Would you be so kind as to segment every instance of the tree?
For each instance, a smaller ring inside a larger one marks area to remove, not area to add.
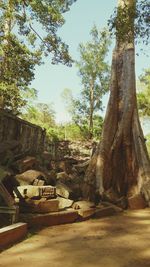
[[[79,75],[80,75],[83,87],[80,98],[76,101],[76,105],[80,111],[81,115],[86,114],[86,120],[88,119],[89,124],[88,129],[89,134],[89,138],[92,138],[93,134],[93,118],[94,114],[102,108],[102,96],[108,91],[109,83],[109,73],[110,75],[108,63],[106,62],[106,58],[110,44],[110,37],[108,31],[105,29],[99,32],[95,25],[91,31],[92,40],[84,44],[79,44],[80,61],[77,62],[77,66],[79,70]]]
[[[78,98],[75,98],[72,93],[71,89],[65,88],[62,93],[61,96],[64,102],[65,102],[66,108],[70,115],[74,126],[74,123],[77,127],[75,128],[79,130],[77,131],[80,131],[79,139],[89,139],[90,134],[89,129],[89,108],[86,101],[86,98],[83,98],[81,94]],[[97,140],[98,140],[99,137],[101,133],[103,122],[103,118],[98,114],[96,114],[95,110],[93,111],[92,120],[93,128],[92,133],[92,137]],[[99,101],[101,104],[101,99]]]
[[[144,117],[148,116],[149,118],[150,116],[150,69],[146,69],[148,70],[145,70],[144,74],[139,77],[139,79],[141,83],[141,85],[143,88],[137,95],[138,104],[138,108],[141,116]]]
[[[118,11],[116,21],[116,45],[113,53],[111,73],[111,83],[110,96],[104,123],[102,134],[102,140],[97,149],[90,163],[85,176],[85,182],[87,186],[85,193],[86,198],[94,199],[96,194],[102,198],[106,197],[113,201],[112,195],[115,196],[116,202],[121,198],[123,198],[129,202],[132,197],[139,197],[141,201],[143,197],[150,205],[150,163],[142,130],[139,119],[137,106],[135,77],[135,58],[134,35],[134,20],[136,15],[136,0],[123,1],[125,0],[119,0]],[[123,16],[125,12],[127,14]]]
[[[6,1],[2,0],[0,3],[0,47],[0,101],[2,108],[8,107],[7,108],[16,112],[20,108],[25,104],[25,102],[22,96],[22,92],[27,91],[30,84],[34,77],[34,73],[35,65],[41,64],[42,54],[46,55],[51,54],[53,64],[61,63],[69,65],[71,64],[72,60],[68,52],[68,47],[57,35],[57,31],[64,23],[63,13],[69,10],[70,5],[76,0],[64,0],[62,1],[58,0],[50,1],[46,0],[42,1],[34,0],[23,0],[25,1],[17,0],[10,0]],[[39,28],[41,33],[39,35]]]

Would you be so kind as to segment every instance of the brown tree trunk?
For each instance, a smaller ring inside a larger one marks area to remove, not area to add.
[[[102,197],[106,197],[111,191],[111,195],[117,199],[124,197],[129,200],[132,197],[137,196],[144,197],[146,201],[150,204],[150,163],[148,155],[142,130],[140,125],[137,107],[135,77],[135,53],[133,40],[122,42],[121,40],[117,40],[117,44],[113,53],[111,77],[111,88],[110,97],[105,118],[101,142],[98,147],[96,152],[91,161],[85,176],[85,182],[87,186],[85,192],[85,197],[94,200],[97,193]],[[134,5],[135,1],[131,0],[127,4]],[[122,6],[124,1],[122,0],[120,5]]]

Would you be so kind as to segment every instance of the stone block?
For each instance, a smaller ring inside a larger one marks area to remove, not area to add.
[[[139,194],[138,194],[136,195],[135,195],[131,197],[128,198],[128,205],[129,209],[141,209],[146,208],[147,204],[143,197]]]
[[[17,188],[20,193],[21,194],[23,198],[29,198],[38,197],[42,197],[40,198],[45,197],[54,198],[56,195],[56,188],[52,186],[36,186],[30,185],[26,185],[24,186],[18,186]]]
[[[26,215],[24,219],[28,224],[30,227],[41,228],[39,227],[50,226],[63,224],[72,223],[76,221],[77,221],[78,217],[79,216],[77,211],[71,209],[69,210],[63,211],[46,214],[34,215],[33,214],[29,216]]]
[[[108,207],[104,207],[102,208],[96,209],[94,214],[94,218],[100,218],[114,215],[118,212],[111,206]]]
[[[27,224],[25,223],[18,223],[5,227],[1,228],[0,231],[0,250],[2,250],[7,247],[14,244],[15,243],[21,240],[26,236],[27,232]]]
[[[27,210],[34,213],[44,213],[55,212],[59,210],[59,201],[58,199],[54,199],[46,200],[47,199],[35,200],[29,199],[27,202]]]

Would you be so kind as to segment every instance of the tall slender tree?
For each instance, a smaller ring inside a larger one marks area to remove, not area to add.
[[[129,205],[131,198],[136,197],[142,201],[144,198],[150,206],[150,162],[146,148],[145,141],[139,119],[137,106],[135,77],[135,65],[134,24],[134,20],[136,16],[136,0],[118,0],[118,10],[116,22],[116,45],[113,53],[111,75],[111,85],[110,96],[103,128],[102,136],[102,140],[97,149],[97,150],[92,159],[86,173],[85,178],[86,187],[85,192],[85,196],[94,200],[96,193],[103,198],[109,195],[110,200],[112,201],[112,195],[115,196],[116,201],[120,198],[124,197]]]
[[[89,127],[88,132],[89,130],[89,138],[92,138],[93,134],[93,118],[96,111],[102,109],[102,97],[108,90],[109,81],[110,75],[110,71],[109,66],[106,59],[110,44],[110,37],[109,32],[105,29],[98,31],[97,27],[94,25],[91,31],[92,40],[84,44],[81,43],[79,46],[80,60],[76,63],[79,70],[79,74],[81,78],[82,83],[82,87],[81,96],[82,104],[80,104],[80,99],[78,102],[78,106],[80,106],[80,111],[82,110],[88,114]]]

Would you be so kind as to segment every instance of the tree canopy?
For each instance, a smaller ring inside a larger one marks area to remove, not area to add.
[[[53,64],[62,63],[71,66],[72,60],[68,52],[68,47],[57,34],[57,30],[65,23],[63,13],[69,10],[70,6],[76,0],[56,0],[50,1],[26,0],[22,1],[20,0],[6,1],[2,0],[0,3],[0,70],[0,86],[1,106],[6,107],[15,112],[26,103],[22,97],[22,91],[27,91],[30,84],[34,77],[35,66],[41,64],[42,59],[42,55],[51,55],[51,60]]]

